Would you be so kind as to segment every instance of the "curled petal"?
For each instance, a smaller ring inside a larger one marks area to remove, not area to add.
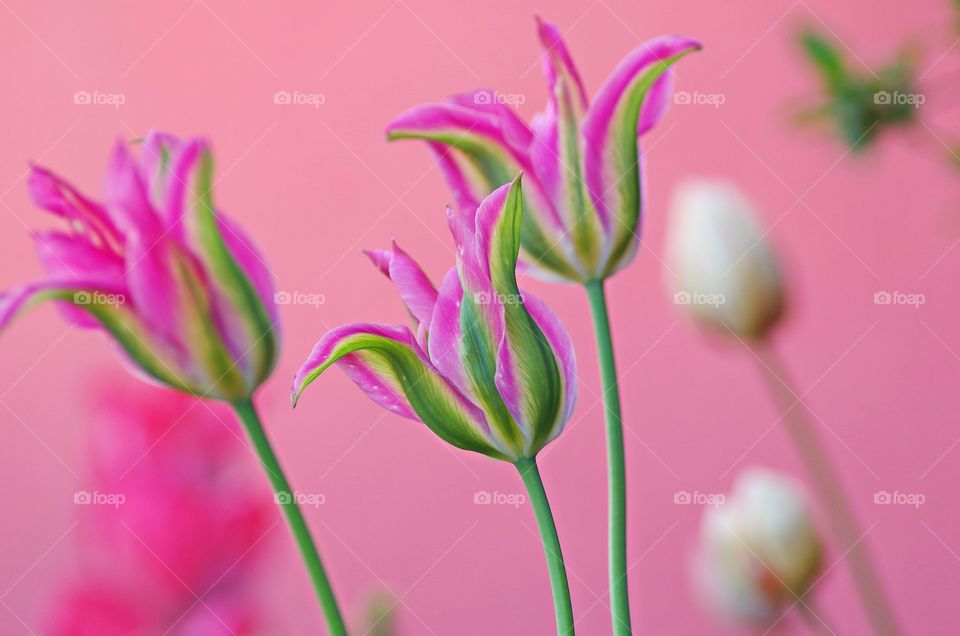
[[[644,109],[653,87],[673,63],[686,54],[701,48],[695,40],[678,37],[660,37],[644,43],[625,58],[598,92],[585,116],[582,127],[584,143],[584,178],[587,189],[608,238],[609,251],[602,276],[608,275],[624,264],[636,245],[636,235],[642,202],[638,132],[649,127],[662,107],[664,84],[654,91],[654,108],[647,114]],[[646,120],[641,121],[641,112]]]
[[[437,435],[454,446],[503,459],[505,454],[489,437],[482,412],[467,400],[429,363],[410,331],[406,328],[371,324],[354,324],[344,326],[327,333],[315,346],[310,356],[295,376],[292,391],[292,400],[295,405],[303,390],[327,368],[353,354],[362,353],[365,372],[370,371],[378,381],[376,385],[359,384],[377,402],[388,407],[394,406],[411,411]],[[402,395],[405,401],[397,403],[396,396]],[[356,364],[356,359],[347,359],[347,364]],[[370,393],[383,389],[383,393]]]
[[[429,325],[437,298],[437,290],[418,264],[394,242],[390,252],[379,250],[367,251],[366,253],[380,270],[391,279],[397,288],[406,307],[419,325]]]
[[[34,165],[30,171],[27,183],[28,190],[34,204],[55,214],[71,222],[77,230],[89,231],[101,246],[112,251],[118,251],[122,246],[122,238],[118,230],[104,208],[86,197],[64,180],[48,170]]]
[[[172,369],[169,360],[164,357],[170,352],[160,343],[153,342],[149,331],[127,303],[128,298],[126,288],[116,284],[110,285],[97,281],[69,280],[65,281],[48,281],[27,285],[0,295],[0,330],[6,329],[14,319],[32,307],[44,301],[52,300],[70,303],[77,309],[85,312],[94,319],[109,333],[132,362],[154,380],[190,392],[194,390],[190,380]]]

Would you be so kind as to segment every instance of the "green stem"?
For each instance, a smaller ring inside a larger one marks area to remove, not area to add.
[[[329,580],[307,525],[296,500],[295,494],[288,482],[263,428],[252,401],[248,399],[232,403],[238,417],[243,424],[252,442],[284,513],[307,568],[325,616],[329,632],[333,636],[347,636],[346,627]]]
[[[783,422],[805,466],[815,493],[822,506],[838,546],[847,559],[855,586],[875,634],[879,636],[897,636],[899,631],[876,570],[865,545],[860,544],[863,538],[851,504],[842,487],[840,476],[816,430],[804,404],[789,382],[785,368],[776,352],[770,346],[756,345],[754,349],[761,372],[774,401],[783,411]]]
[[[609,578],[613,632],[616,636],[628,636],[632,633],[629,604],[627,572],[626,528],[626,486],[623,432],[617,375],[606,298],[603,281],[591,281],[585,285],[593,317],[601,373],[606,422],[608,474],[609,542]]]
[[[574,622],[568,581],[563,557],[555,523],[535,458],[520,459],[516,464],[524,483],[534,509],[540,531],[551,583],[558,636],[574,636]]]

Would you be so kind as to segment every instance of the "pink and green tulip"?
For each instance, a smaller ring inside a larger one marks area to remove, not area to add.
[[[43,300],[55,300],[70,320],[78,325],[102,329],[116,342],[134,373],[188,393],[230,402],[244,426],[279,498],[325,613],[330,634],[345,636],[344,622],[308,528],[252,403],[253,392],[269,377],[277,358],[278,321],[270,273],[242,230],[213,207],[213,159],[207,143],[198,139],[182,141],[163,133],[149,133],[143,141],[139,162],[123,142],[117,144],[109,163],[103,204],[87,197],[62,178],[41,167],[32,168],[28,185],[34,203],[66,221],[70,230],[39,232],[36,237],[47,279],[0,295],[0,329],[6,328],[17,315]]]
[[[557,27],[537,20],[549,95],[546,107],[528,126],[489,89],[449,98],[445,102],[420,105],[397,117],[387,128],[388,139],[425,139],[461,208],[470,210],[483,195],[523,171],[525,178],[524,204],[527,211],[522,230],[523,267],[542,278],[584,284],[593,312],[602,377],[606,417],[609,483],[609,570],[613,631],[620,636],[632,633],[627,585],[626,522],[626,482],[621,410],[604,281],[631,262],[638,248],[644,187],[639,139],[662,119],[670,102],[673,80],[671,66],[684,55],[702,48],[696,40],[668,35],[644,42],[622,60],[591,101]]]
[[[387,128],[388,139],[420,139],[428,142],[460,207],[469,211],[489,192],[523,171],[525,216],[522,239],[524,265],[541,277],[583,283],[605,279],[628,264],[636,253],[643,194],[639,137],[655,126],[665,113],[672,91],[671,64],[701,46],[690,38],[668,36],[651,39],[626,56],[591,101],[556,26],[537,21],[550,97],[546,107],[528,126],[489,89],[455,96],[442,103],[420,105],[397,117]]]
[[[117,143],[108,167],[103,204],[81,194],[74,186],[45,168],[32,167],[28,187],[35,204],[66,221],[70,229],[38,232],[35,239],[47,279],[0,295],[0,330],[6,327],[19,313],[44,300],[58,300],[71,322],[107,331],[136,369],[156,381],[192,394],[230,401],[249,398],[270,373],[276,360],[277,318],[270,275],[252,244],[234,223],[215,210],[212,198],[212,156],[206,142],[197,139],[182,141],[166,134],[152,133],[145,137],[139,162],[124,143]]]
[[[539,299],[518,289],[515,272],[519,249],[522,214],[520,178],[496,190],[481,203],[474,217],[449,209],[449,222],[458,250],[457,265],[448,272],[437,290],[416,262],[394,244],[392,251],[372,251],[367,254],[397,287],[416,328],[355,322],[324,334],[295,377],[292,396],[295,404],[304,389],[329,367],[336,364],[374,401],[399,415],[422,422],[443,440],[457,447],[515,463],[535,456],[544,446],[557,437],[571,414],[576,393],[574,352],[568,334],[553,313]]]
[[[518,288],[516,275],[523,211],[520,176],[483,199],[475,213],[448,210],[449,222],[457,247],[457,261],[437,289],[416,262],[394,244],[391,251],[368,251],[371,260],[397,287],[415,328],[357,322],[325,333],[295,376],[291,396],[295,405],[304,389],[329,367],[337,365],[372,400],[398,415],[420,421],[448,444],[516,464],[526,486],[540,527],[553,593],[558,634],[573,636],[574,629],[568,582],[557,532],[535,458],[540,449],[557,437],[572,413],[577,389],[574,352],[568,334],[555,315],[540,300]]]

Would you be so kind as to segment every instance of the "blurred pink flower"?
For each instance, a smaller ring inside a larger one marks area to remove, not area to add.
[[[103,402],[92,448],[93,491],[78,493],[76,501],[93,500],[81,510],[80,571],[52,597],[45,620],[45,634],[52,636],[102,636],[169,633],[173,636],[255,634],[263,622],[263,612],[252,599],[251,577],[259,555],[268,544],[264,539],[278,521],[264,492],[251,474],[239,430],[227,412],[193,398],[164,390],[146,388],[134,391],[112,391]],[[102,504],[107,497],[114,505]]]
[[[88,198],[66,181],[43,167],[32,167],[28,184],[33,203],[68,222],[69,231],[43,231],[36,234],[39,256],[48,278],[0,295],[0,330],[27,307],[44,300],[56,300],[72,322],[106,330],[139,372],[159,382],[187,392],[225,400],[246,400],[269,375],[276,359],[276,314],[271,277],[249,238],[215,208],[212,195],[213,158],[206,141],[197,139],[182,141],[164,133],[148,133],[138,160],[123,142],[117,144],[107,169],[103,204]]]

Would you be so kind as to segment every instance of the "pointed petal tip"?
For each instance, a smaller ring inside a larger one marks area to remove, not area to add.
[[[392,253],[385,250],[369,250],[365,249],[361,252],[366,255],[375,266],[385,275],[389,276],[389,264],[392,257]]]

